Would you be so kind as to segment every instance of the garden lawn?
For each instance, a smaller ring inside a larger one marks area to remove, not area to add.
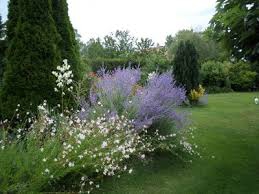
[[[196,159],[191,163],[184,163],[178,159],[167,154],[160,154],[155,157],[153,161],[146,165],[135,162],[135,167],[132,175],[122,175],[121,179],[115,178],[107,178],[103,183],[101,188],[97,193],[131,194],[140,193],[145,193],[149,194],[156,193],[167,194],[165,193],[188,194],[255,194],[259,193],[259,105],[255,105],[253,100],[254,96],[259,96],[259,93],[230,93],[224,94],[209,95],[209,105],[201,107],[186,108],[192,112],[191,118],[193,123],[197,128],[194,141],[198,144],[201,149],[202,159]]]

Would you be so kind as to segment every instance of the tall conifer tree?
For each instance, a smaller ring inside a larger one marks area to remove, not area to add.
[[[9,0],[8,8],[8,12],[7,29],[7,39],[9,43],[14,37],[16,28],[18,23],[18,19],[20,14],[19,10],[19,0]]]
[[[75,81],[76,80],[78,80],[80,76],[80,58],[79,47],[76,40],[75,35],[75,33],[69,18],[68,11],[68,5],[66,0],[52,0],[53,18],[55,22],[57,30],[60,35],[61,39],[59,46],[61,53],[61,57],[64,59],[68,59],[68,62],[71,66],[72,71],[73,71]]]
[[[0,14],[0,87],[1,89],[2,81],[4,66],[4,59],[6,47],[5,32],[5,26],[3,22],[2,23],[2,18]]]
[[[52,17],[52,8],[50,0],[11,0],[9,6],[9,13],[8,17],[9,21],[7,28],[8,36],[13,38],[8,42],[7,61],[0,101],[0,111],[3,117],[11,118],[18,102],[23,108],[28,109],[30,106],[32,110],[36,110],[36,108],[45,98],[50,103],[56,103],[57,98],[54,92],[55,82],[54,76],[51,73],[61,61],[58,45],[58,33],[56,29],[55,23]],[[14,17],[12,14],[18,14],[14,12],[11,14],[11,5],[15,2],[20,2],[14,5],[20,16],[14,19],[17,25],[12,25],[11,21]]]
[[[189,41],[181,41],[177,49],[175,57],[173,61],[173,70],[174,76],[177,82],[177,84],[185,87],[187,94],[189,94],[192,88],[193,89],[197,89],[197,88],[199,84],[199,72],[200,66],[198,63],[198,55],[196,50],[193,44]]]

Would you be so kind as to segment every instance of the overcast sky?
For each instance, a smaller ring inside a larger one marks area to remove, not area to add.
[[[174,35],[178,30],[194,28],[195,29],[204,29],[213,15],[215,11],[216,0],[68,0],[70,18],[74,27],[78,30],[82,37],[83,41],[87,41],[91,38],[103,37],[108,34],[117,30],[117,29],[124,30],[129,30],[134,37],[145,37],[152,38],[154,42],[156,42],[162,45],[164,44],[166,36],[170,34]],[[7,0],[0,0],[0,12],[4,19],[6,19],[7,9]]]

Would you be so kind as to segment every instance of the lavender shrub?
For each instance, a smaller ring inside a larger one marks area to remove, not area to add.
[[[172,76],[171,72],[167,72],[160,75],[156,74],[149,79],[146,85],[143,89],[137,91],[135,96],[134,105],[137,109],[135,128],[139,129],[144,126],[150,126],[155,122],[161,119],[169,119],[172,121],[174,121],[178,128],[183,125],[184,117],[183,115],[176,111],[176,109],[186,98],[184,89],[176,86],[175,81]]]
[[[139,68],[136,69],[128,67],[129,68],[118,68],[111,72],[106,72],[102,70],[94,86],[91,90],[91,104],[98,102],[102,105],[103,109],[107,111],[107,109],[120,115],[124,114],[135,120],[135,128],[138,130],[144,127],[149,127],[153,124],[163,119],[168,119],[178,127],[183,126],[184,120],[184,116],[176,109],[186,98],[184,89],[176,86],[175,82],[170,71],[162,74],[154,74],[147,82],[144,86],[137,85],[141,77],[141,72]]]

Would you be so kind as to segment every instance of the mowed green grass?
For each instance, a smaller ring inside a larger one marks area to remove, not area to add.
[[[223,94],[209,95],[209,105],[201,107],[188,108],[192,114],[191,119],[197,128],[195,135],[195,142],[200,146],[203,158],[194,160],[191,164],[182,162],[174,157],[167,154],[160,154],[155,157],[153,161],[146,165],[136,162],[135,166],[134,173],[130,175],[123,175],[120,179],[116,178],[107,178],[103,183],[101,189],[96,193],[133,194],[142,193],[149,194],[158,193],[165,194],[169,193],[182,194],[255,194],[259,193],[259,105],[255,105],[253,100],[254,96],[259,96],[259,93],[231,93]]]

